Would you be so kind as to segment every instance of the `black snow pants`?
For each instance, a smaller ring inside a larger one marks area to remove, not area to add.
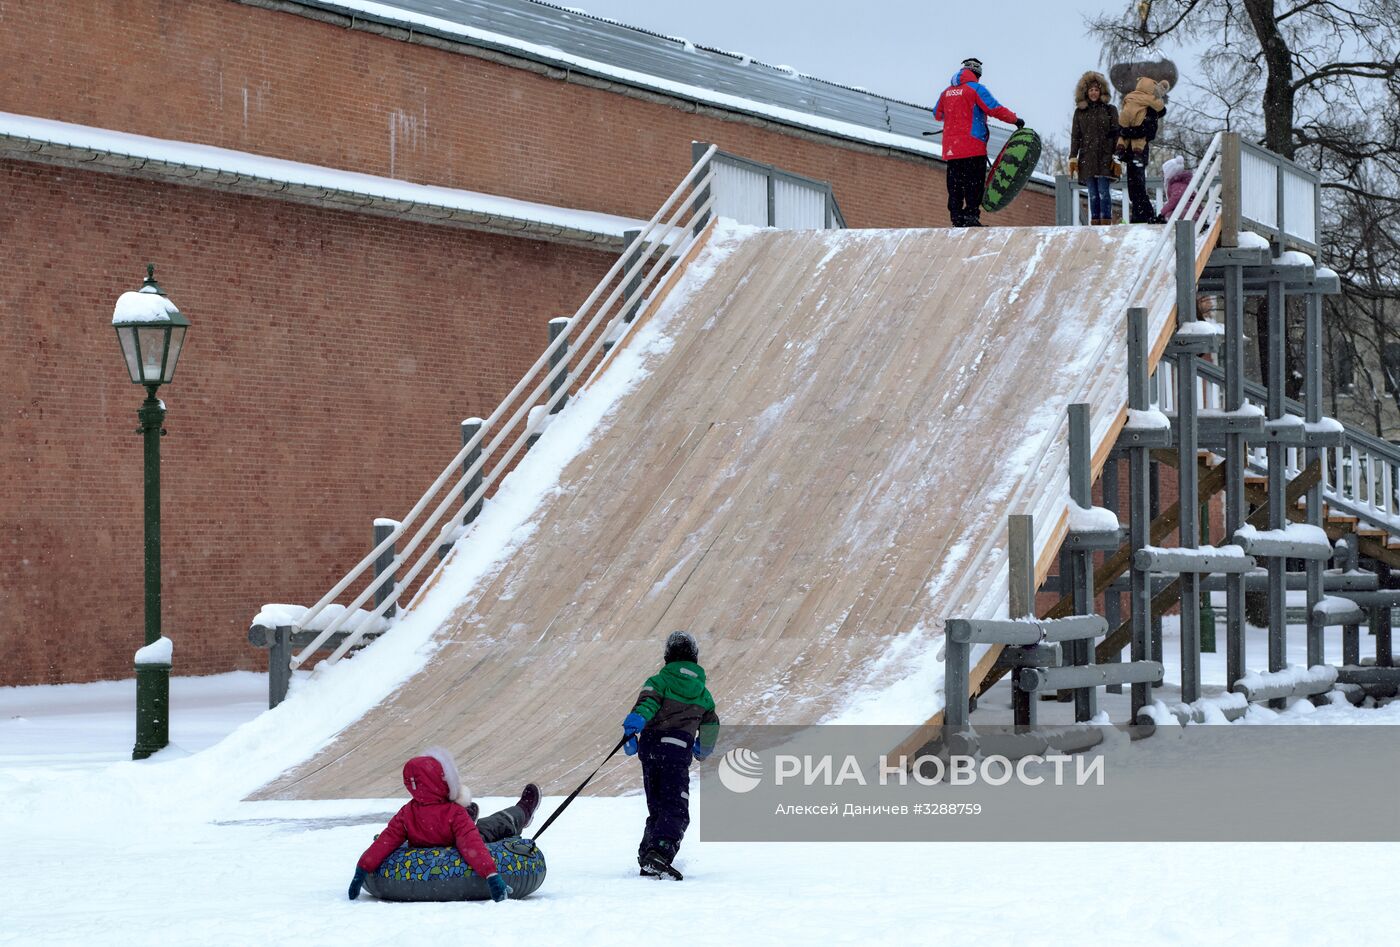
[[[669,864],[675,856],[689,823],[689,771],[692,759],[692,738],[688,732],[644,729],[639,736],[639,757],[642,767],[644,788],[648,809],[648,816],[638,852],[639,863],[650,852],[656,852]]]
[[[484,843],[489,843],[520,835],[520,827],[524,821],[524,813],[518,806],[512,805],[500,811],[481,818],[475,823]]]
[[[1145,148],[1142,152],[1130,151],[1126,164],[1126,172],[1129,201],[1129,223],[1146,223],[1153,222],[1157,216],[1157,212],[1152,203],[1147,191],[1145,174],[1148,162],[1148,153]]]
[[[950,160],[946,163],[947,177],[948,206],[951,222],[954,227],[980,226],[981,205],[984,195],[987,172],[987,160],[984,155]]]

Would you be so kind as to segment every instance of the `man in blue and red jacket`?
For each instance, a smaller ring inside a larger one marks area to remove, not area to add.
[[[942,122],[942,155],[947,167],[948,205],[952,224],[956,227],[981,226],[980,213],[987,173],[988,114],[1020,129],[1025,124],[1015,113],[1000,104],[987,88],[980,83],[982,64],[977,58],[966,59],[939,99],[935,108],[935,119]]]

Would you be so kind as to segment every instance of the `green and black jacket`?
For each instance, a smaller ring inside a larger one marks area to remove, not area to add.
[[[648,721],[646,730],[683,731],[689,734],[692,743],[698,737],[701,745],[712,750],[718,737],[719,723],[713,698],[707,688],[705,671],[698,663],[685,661],[674,661],[664,665],[660,671],[647,680],[633,710]]]

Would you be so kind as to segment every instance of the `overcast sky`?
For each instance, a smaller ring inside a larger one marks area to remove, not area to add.
[[[998,0],[841,0],[686,0],[555,0],[594,14],[717,48],[744,53],[773,65],[788,65],[804,73],[931,107],[961,61],[972,55],[984,61],[984,83],[1003,104],[1013,109],[1037,130],[1067,142],[1074,84],[1087,68],[1101,69],[1099,45],[1084,34],[1083,15],[1125,9],[1127,0]],[[1185,80],[1188,56],[1176,56]]]

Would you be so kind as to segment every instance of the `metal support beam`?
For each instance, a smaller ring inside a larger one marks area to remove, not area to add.
[[[381,519],[373,522],[372,549],[376,548],[388,538],[399,524],[392,520]],[[396,548],[392,544],[373,562],[374,575],[376,579],[386,571],[392,568],[396,557]],[[392,595],[396,584],[396,577],[392,575],[377,588],[374,594],[374,602],[376,609]],[[392,604],[383,612],[383,617],[392,618],[396,612],[397,604]]]
[[[624,272],[635,267],[635,275],[628,281],[624,291],[624,300],[629,299],[638,293],[643,281],[642,272],[643,268],[636,265],[645,255],[642,245],[638,245],[630,252],[628,262],[624,268]],[[637,298],[625,311],[624,321],[629,323],[633,321],[641,308],[641,299]],[[629,230],[624,232],[624,239],[627,246],[631,248],[641,236],[642,230]],[[612,342],[605,342],[605,352],[611,348]]]
[[[1111,456],[1103,468],[1100,480],[1103,498],[1103,505],[1117,516],[1119,512],[1119,461]],[[1104,593],[1104,615],[1110,628],[1117,628],[1122,621],[1122,602],[1120,592],[1111,590]],[[1122,694],[1122,684],[1110,684],[1107,689],[1111,693]]]
[[[1090,418],[1090,405],[1076,402],[1068,407],[1070,495],[1073,502],[1082,508],[1092,508],[1092,452]],[[1093,582],[1094,584],[1093,551],[1071,551],[1069,555],[1071,566],[1071,590],[1075,615],[1090,615],[1094,609]],[[1097,714],[1097,693],[1094,687],[1081,687],[1073,691],[1076,722],[1087,722]],[[1077,667],[1086,667],[1094,663],[1094,648],[1092,640],[1080,639],[1066,644],[1069,663]],[[1105,635],[1108,623],[1103,622]]]
[[[1392,608],[1387,606],[1378,609],[1373,625],[1376,649],[1376,665],[1380,667],[1393,667],[1392,636]],[[1378,561],[1376,568],[1382,589],[1394,589],[1395,586],[1390,565]]]
[[[1161,663],[1148,661],[1119,664],[1103,664],[1086,667],[1022,668],[1018,681],[1018,689],[1029,692],[1076,688],[1076,694],[1086,689],[1093,693],[1094,688],[1113,682],[1124,684],[1150,684],[1161,680],[1163,671]]]
[[[1177,440],[1179,497],[1192,498],[1198,494],[1197,441],[1197,355],[1187,348],[1178,354],[1176,363],[1178,434]],[[1200,574],[1195,572],[1183,573],[1181,584],[1180,651],[1182,702],[1194,702],[1200,695]],[[1196,321],[1195,288],[1195,236],[1192,222],[1183,220],[1174,225],[1176,264],[1176,294],[1179,327],[1185,327]],[[1199,508],[1195,502],[1184,502],[1180,504],[1179,545],[1186,548],[1197,548],[1200,531]]]
[[[1129,448],[1129,474],[1128,493],[1130,546],[1134,553],[1149,545],[1150,519],[1150,449],[1142,447]],[[1128,310],[1127,358],[1128,362],[1128,401],[1130,409],[1145,411],[1149,409],[1147,316],[1146,309],[1134,307]],[[1135,662],[1145,661],[1149,655],[1152,614],[1151,604],[1152,598],[1148,574],[1134,568],[1131,573],[1130,610],[1132,620],[1131,659]],[[1149,703],[1150,682],[1133,682],[1131,694],[1131,719],[1136,719],[1138,712]]]
[[[1312,424],[1320,422],[1322,415],[1322,295],[1310,293],[1306,298],[1304,348],[1304,393],[1305,422]],[[1307,666],[1312,667],[1325,663],[1324,627],[1315,610],[1322,597],[1322,577],[1324,562],[1313,559],[1306,561],[1307,587]],[[1322,487],[1320,482],[1309,490],[1306,497],[1307,522],[1320,528],[1323,524]],[[1321,461],[1322,453],[1319,448],[1311,447],[1305,450],[1305,464]]]
[[[1239,266],[1224,267],[1225,279],[1224,306],[1224,411],[1238,411],[1244,405],[1244,304],[1242,271]],[[1245,609],[1243,576],[1230,575],[1226,580],[1226,689],[1245,674]],[[1226,473],[1224,521],[1224,534],[1232,536],[1245,522],[1245,480],[1246,441],[1242,434],[1227,434],[1224,458]],[[1235,159],[1238,165],[1238,136],[1234,135]]]
[[[1024,514],[1013,514],[1008,517],[1008,591],[1009,613],[1012,619],[1034,617],[1034,603],[1036,587],[1034,539],[1034,518]],[[1033,727],[1036,723],[1037,715],[1036,702],[1033,696],[1017,687],[1013,689],[1013,720],[1017,727]]]
[[[1268,298],[1267,357],[1268,376],[1266,382],[1268,390],[1266,418],[1271,421],[1283,418],[1286,413],[1286,298],[1281,280],[1270,283]],[[1271,673],[1287,668],[1286,589],[1286,562],[1282,557],[1268,559],[1269,596],[1268,668]],[[1286,446],[1271,443],[1267,448],[1269,503],[1269,529],[1284,530],[1289,524],[1285,503],[1286,463]]]

